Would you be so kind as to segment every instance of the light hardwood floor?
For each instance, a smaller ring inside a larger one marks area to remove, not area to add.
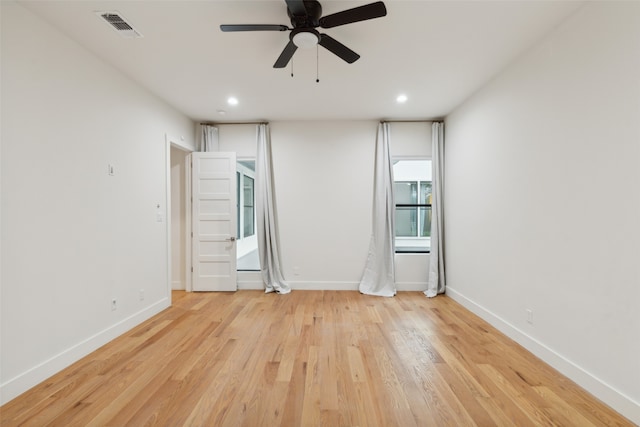
[[[578,426],[633,425],[628,421],[446,296],[428,299],[418,292],[401,292],[394,298],[371,297],[348,291],[295,291],[288,295],[263,294],[259,291],[241,291],[234,293],[173,293],[173,306],[0,408],[2,426],[183,426],[446,426],[526,426],[539,425]]]

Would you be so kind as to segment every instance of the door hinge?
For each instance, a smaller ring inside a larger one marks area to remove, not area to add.
[[[195,268],[191,267],[191,271],[193,274],[194,269]]]
[[[193,239],[193,232],[191,232],[191,236]]]

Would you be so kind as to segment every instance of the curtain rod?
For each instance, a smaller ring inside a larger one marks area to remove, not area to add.
[[[259,125],[263,124],[267,125],[270,123],[266,121],[260,122],[203,122],[198,124],[203,125],[212,126],[221,125]],[[380,123],[422,123],[439,122],[443,122],[445,119],[425,119],[423,120],[380,120]]]
[[[419,123],[438,122],[442,122],[445,120],[443,119],[426,119],[422,120],[380,120],[380,123]]]
[[[267,125],[270,123],[266,121],[262,121],[260,122],[218,122],[198,123],[201,125],[213,126],[220,125],[252,125],[250,124],[259,125],[263,124]]]

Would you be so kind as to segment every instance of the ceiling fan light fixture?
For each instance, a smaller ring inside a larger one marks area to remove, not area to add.
[[[318,36],[312,32],[302,31],[293,35],[292,40],[295,45],[299,48],[306,49],[315,47],[318,44],[319,40]]]

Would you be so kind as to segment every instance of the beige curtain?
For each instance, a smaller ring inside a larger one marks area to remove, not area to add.
[[[256,209],[258,246],[262,276],[266,293],[275,292],[282,294],[290,293],[291,289],[284,279],[280,260],[279,237],[277,223],[273,180],[269,126],[261,123],[257,128],[257,147],[256,170]]]
[[[201,125],[200,140],[199,147],[199,151],[204,152],[215,152],[219,151],[219,137],[218,128],[214,126],[206,125]]]
[[[427,297],[432,297],[445,292],[445,271],[444,248],[444,223],[443,210],[444,202],[443,198],[444,178],[444,124],[436,122],[432,124],[432,162],[433,166],[432,195],[431,246],[430,260],[427,290],[424,292]]]
[[[360,292],[364,294],[388,297],[396,295],[395,272],[395,214],[393,166],[391,161],[389,145],[390,137],[389,123],[381,123],[378,127],[376,146],[374,183],[373,222],[369,251],[363,275],[359,287]]]

